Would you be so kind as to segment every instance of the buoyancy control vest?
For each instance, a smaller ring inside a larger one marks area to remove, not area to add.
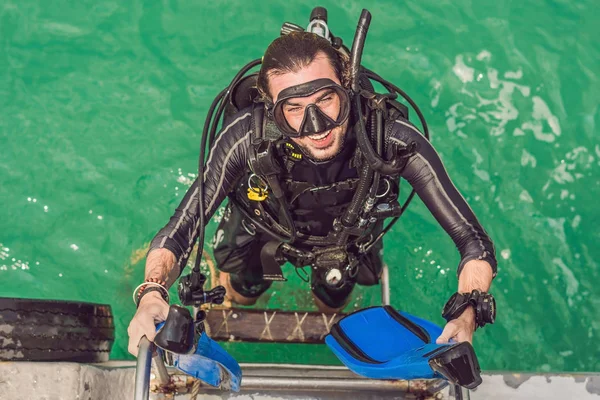
[[[412,106],[422,123],[425,137],[428,137],[428,130],[423,116],[415,103],[401,89],[361,65],[362,53],[371,18],[368,10],[363,10],[359,19],[351,51],[328,29],[324,32],[312,32],[327,39],[336,50],[350,59],[349,74],[351,107],[350,128],[356,141],[351,159],[354,175],[342,177],[322,185],[316,180],[298,173],[297,163],[304,157],[294,146],[283,138],[272,118],[266,112],[256,87],[257,73],[248,74],[251,69],[263,62],[259,59],[250,62],[237,73],[230,85],[219,94],[210,107],[203,131],[198,174],[203,175],[204,151],[214,140],[218,123],[224,114],[224,123],[236,112],[252,104],[252,149],[249,153],[250,174],[229,197],[247,219],[250,231],[262,231],[273,239],[263,247],[261,255],[265,279],[283,280],[280,264],[287,260],[298,266],[310,266],[317,268],[340,269],[344,277],[352,278],[357,272],[357,254],[368,252],[382,237],[398,219],[416,193],[412,190],[401,207],[398,203],[398,178],[409,156],[415,152],[414,143],[405,146],[385,141],[386,130],[393,125],[389,122],[400,116],[408,119],[408,108],[395,100],[399,94]],[[294,31],[304,31],[302,27],[287,23],[281,29],[282,36]],[[199,240],[203,240],[203,202],[199,200],[200,230]],[[388,91],[384,94],[376,93],[370,81],[379,83]],[[384,219],[392,216],[392,221],[382,228]],[[193,271],[199,271],[198,260]],[[197,194],[202,199],[202,189]],[[345,284],[343,280],[335,285]],[[322,224],[317,230],[316,223]]]
[[[372,194],[362,206],[360,216],[352,227],[343,225],[342,219],[355,198],[357,190],[366,177],[360,175],[360,167],[367,163],[357,144],[354,121],[349,127],[341,153],[331,160],[319,163],[312,161],[289,139],[280,134],[265,114],[263,105],[258,103],[253,106],[252,117],[253,136],[250,160],[250,171],[246,179],[242,179],[237,189],[231,198],[246,216],[245,228],[251,233],[261,230],[273,235],[273,243],[263,249],[262,257],[265,279],[283,280],[280,265],[285,259],[298,267],[309,265],[315,268],[337,268],[351,277],[355,275],[357,266],[355,260],[362,254],[366,253],[383,229],[383,219],[400,216],[402,206],[398,203],[399,189],[398,176],[379,174],[370,177]],[[399,117],[408,118],[407,109],[399,103],[386,105],[385,126]],[[385,130],[380,130],[369,135],[385,134]]]

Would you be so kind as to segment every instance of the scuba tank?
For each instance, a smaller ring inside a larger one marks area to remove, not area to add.
[[[310,22],[305,31],[316,34],[326,39],[331,42],[329,35],[329,29],[327,23],[327,10],[322,7],[317,7],[312,10],[310,17]]]

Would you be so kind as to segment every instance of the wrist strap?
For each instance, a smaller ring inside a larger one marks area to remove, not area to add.
[[[163,298],[168,304],[169,300],[168,296],[165,296],[164,291],[160,288],[152,286],[148,287],[147,286],[144,290],[140,291],[138,297],[136,305],[138,308],[142,298],[147,294],[151,292],[159,292],[162,298]]]
[[[146,282],[139,285],[136,288],[133,292],[133,300],[137,307],[138,306],[142,296],[151,291],[160,291],[161,295],[168,304],[170,300],[168,291],[165,286],[159,283],[154,282],[150,282]]]

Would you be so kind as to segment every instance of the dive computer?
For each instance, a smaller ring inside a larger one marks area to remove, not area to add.
[[[442,317],[448,322],[457,318],[463,313],[468,306],[472,306],[475,312],[475,317],[476,327],[482,327],[487,324],[494,324],[496,313],[496,306],[494,297],[490,293],[482,292],[478,290],[474,290],[470,293],[454,293],[445,305],[442,312]]]

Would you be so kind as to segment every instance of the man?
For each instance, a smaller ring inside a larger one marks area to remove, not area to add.
[[[339,221],[352,205],[353,196],[361,187],[365,162],[358,150],[356,129],[357,119],[348,96],[348,60],[325,39],[313,34],[295,32],[276,39],[266,51],[256,85],[267,107],[266,116],[282,133],[277,159],[281,168],[276,178],[282,182],[283,206],[279,208],[268,191],[280,184],[249,171],[248,166],[255,157],[253,142],[257,125],[253,123],[255,109],[245,109],[229,118],[213,145],[204,170],[204,214],[207,222],[227,195],[233,195],[219,228],[215,256],[222,284],[227,290],[227,296],[234,303],[250,305],[271,285],[263,273],[271,262],[282,263],[287,260],[300,267],[308,263],[302,254],[311,254],[311,287],[316,306],[323,312],[337,312],[345,307],[355,284],[373,285],[378,283],[382,267],[380,251],[382,242],[373,243],[373,238],[382,231],[382,221],[363,219],[354,241],[320,245],[310,238],[323,238],[334,230],[345,229]],[[397,203],[397,184],[399,176],[408,181],[440,224],[453,239],[461,255],[458,293],[487,292],[495,275],[496,263],[493,244],[467,204],[451,182],[435,150],[410,122],[397,113],[385,111],[394,118],[385,120],[384,151],[391,163],[395,158],[404,157],[398,176],[372,175],[376,181],[369,195],[371,203],[364,205],[358,211],[370,209],[385,210],[390,198]],[[198,234],[197,180],[190,188],[168,224],[153,239],[147,259],[145,276],[149,285],[138,292],[138,309],[129,327],[129,351],[135,355],[140,338],[144,335],[153,341],[156,324],[167,317],[168,305],[163,294],[179,275],[186,264]],[[437,341],[442,343],[452,339],[470,342],[476,326],[475,309],[467,306],[452,318]],[[257,215],[270,214],[268,221],[286,221],[292,247],[257,228],[258,222],[250,217],[253,211]],[[341,253],[344,268],[335,266]],[[407,150],[401,155],[392,149]]]

